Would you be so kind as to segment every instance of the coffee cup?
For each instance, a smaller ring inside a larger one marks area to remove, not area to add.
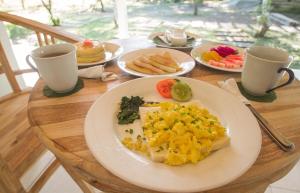
[[[294,74],[292,70],[287,67],[292,63],[293,59],[287,52],[281,49],[264,46],[252,46],[246,50],[246,55],[244,67],[242,73],[242,84],[245,90],[250,94],[257,96],[261,96],[266,94],[276,89],[287,85],[291,83],[294,79]],[[278,85],[285,71],[289,76],[287,81],[279,85]]]
[[[62,43],[64,44],[59,44],[44,46],[36,49],[32,51],[30,55],[27,55],[26,60],[29,66],[40,74],[41,77],[49,87],[53,90],[58,93],[64,93],[69,91],[73,89],[76,85],[78,78],[78,69],[76,59],[76,49],[74,45],[66,43]],[[36,66],[36,67],[31,63],[30,58],[32,58]]]

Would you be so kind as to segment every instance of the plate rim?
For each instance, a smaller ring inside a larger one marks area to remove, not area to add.
[[[243,67],[238,69],[234,69],[224,68],[213,66],[208,64],[198,57],[194,55],[195,52],[204,45],[210,45],[214,46],[219,45],[228,45],[226,44],[214,42],[208,41],[206,42],[205,42],[193,48],[190,52],[190,56],[198,63],[207,67],[212,68],[218,70],[229,72],[241,73],[243,71]],[[243,48],[231,45],[229,45],[229,46],[240,49],[244,50]]]
[[[195,189],[191,190],[191,189],[185,191],[172,189],[164,190],[157,188],[153,188],[153,186],[148,186],[144,184],[138,183],[131,178],[129,177],[120,177],[120,176],[113,167],[108,166],[100,159],[96,156],[94,156],[91,145],[88,140],[87,132],[87,120],[89,116],[89,115],[96,106],[96,102],[100,100],[102,96],[107,95],[110,91],[117,89],[120,86],[124,86],[140,79],[159,79],[163,77],[144,77],[142,78],[133,79],[128,81],[127,81],[115,86],[109,90],[109,92],[106,92],[102,95],[97,98],[92,105],[89,110],[85,118],[84,125],[84,134],[85,140],[89,149],[97,161],[106,169],[114,175],[128,183],[147,189],[152,190],[166,192],[183,193],[203,191],[211,190],[215,188],[221,187],[232,182],[243,175],[244,174],[251,168],[256,161],[261,151],[262,139],[262,133],[258,123],[256,120],[254,116],[248,108],[236,97],[236,101],[238,103],[244,107],[241,108],[244,108],[248,113],[252,119],[254,121],[259,133],[259,139],[257,140],[258,144],[257,144],[259,148],[257,150],[255,156],[248,164],[244,169],[239,172],[236,176],[230,179],[225,180],[221,183],[217,185],[206,186],[205,188],[199,189]],[[224,95],[229,95],[230,94],[220,88],[205,81],[197,79],[185,77],[177,77],[180,79],[192,79],[196,81],[199,81],[210,87],[214,87],[218,89],[222,92],[227,93]]]
[[[178,76],[186,74],[190,72],[195,68],[196,64],[196,63],[193,57],[192,57],[188,54],[178,50],[168,48],[156,47],[152,47],[150,48],[146,48],[133,50],[122,54],[118,59],[117,62],[118,67],[124,72],[129,73],[127,74],[133,75],[139,77],[150,77],[167,76]],[[128,68],[123,67],[120,60],[125,56],[131,53],[136,52],[140,52],[144,50],[155,50],[158,49],[163,50],[171,52],[176,52],[179,54],[184,55],[190,59],[191,59],[190,63],[192,63],[191,67],[185,71],[181,71],[174,73],[162,74],[156,75],[157,74],[150,75],[152,74],[146,74],[127,69]]]
[[[118,46],[118,48],[116,52],[117,53],[119,53],[115,55],[109,59],[105,60],[106,59],[103,59],[99,61],[87,63],[78,63],[77,61],[77,66],[80,67],[85,67],[95,65],[102,65],[119,57],[124,51],[124,49],[122,45],[116,43],[108,42],[107,43],[106,41],[102,43],[104,44]],[[111,51],[110,53],[112,53]]]

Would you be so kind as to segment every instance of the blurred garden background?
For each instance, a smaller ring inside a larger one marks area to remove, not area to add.
[[[148,36],[151,32],[163,30],[167,25],[174,25],[186,28],[189,31],[197,34],[203,39],[233,44],[244,47],[247,47],[253,44],[266,45],[282,48],[287,50],[295,57],[295,61],[292,65],[293,68],[300,69],[300,0],[117,0],[113,1],[109,0],[74,0],[70,1],[56,0],[0,0],[0,11],[4,11],[54,26],[79,35],[85,38],[103,41],[122,37],[118,31],[119,20],[117,20],[115,4],[118,1],[123,1],[127,5],[128,37],[135,36]],[[6,23],[9,35],[12,40],[15,47],[26,45],[28,49],[38,46],[34,44],[36,36],[32,32],[20,27]]]

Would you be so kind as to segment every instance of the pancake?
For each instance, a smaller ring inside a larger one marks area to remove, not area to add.
[[[105,51],[104,47],[102,43],[94,42],[93,42],[89,40],[85,40],[84,42],[76,43],[75,45],[77,48],[76,52],[77,60],[78,63],[88,63],[100,61],[104,59],[105,59]]]

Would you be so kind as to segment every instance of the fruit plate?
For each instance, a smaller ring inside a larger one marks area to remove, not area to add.
[[[177,76],[185,74],[191,71],[195,66],[195,62],[193,58],[187,54],[183,52],[177,50],[165,48],[147,48],[145,49],[141,49],[133,51],[126,53],[123,55],[118,59],[118,65],[121,70],[135,76],[143,77],[160,76],[162,75],[155,75],[147,74],[135,71],[130,69],[126,67],[126,63],[135,59],[142,56],[154,54],[160,54],[164,52],[169,52],[172,58],[174,58],[178,64],[178,65],[183,69],[177,72],[173,73],[162,74],[168,76]]]
[[[164,32],[154,32],[149,35],[148,39],[158,47],[169,48],[183,50],[187,49],[191,49],[199,44],[200,42],[199,36],[195,34],[187,32],[186,33],[188,37],[187,44],[184,46],[173,46],[164,42],[164,41],[158,37],[164,35]]]
[[[120,45],[113,43],[107,42],[103,42],[105,50],[105,58],[102,60],[96,62],[84,63],[77,63],[79,67],[84,67],[96,65],[102,64],[102,65],[106,63],[115,59],[120,56],[123,51],[123,49]]]
[[[252,165],[255,161],[260,151],[262,139],[260,128],[255,118],[246,106],[236,97],[217,87],[202,81],[194,79],[182,77],[175,77],[185,82],[191,87],[193,94],[192,100],[200,100],[203,106],[218,117],[222,124],[227,130],[231,140],[230,145],[219,150],[213,153],[209,156],[196,164],[188,164],[180,166],[169,166],[162,163],[153,162],[148,158],[132,151],[123,146],[120,140],[120,129],[117,125],[116,113],[118,110],[118,104],[123,96],[137,96],[144,97],[144,100],[159,101],[165,100],[156,92],[156,83],[166,77],[146,77],[132,80],[124,83],[106,92],[97,99],[88,111],[85,121],[84,130],[85,139],[88,146],[92,153],[99,163],[113,174],[128,182],[141,187],[157,191],[179,193],[204,191],[222,186],[236,179],[246,172]]]
[[[208,41],[204,43],[203,43],[197,47],[196,47],[191,51],[190,55],[199,63],[210,68],[212,68],[218,70],[226,71],[231,72],[242,72],[243,68],[235,68],[237,69],[231,68],[219,67],[211,65],[201,59],[201,55],[205,52],[209,51],[212,48],[221,45],[225,45],[223,44],[214,42],[210,42]],[[229,45],[233,48],[237,50],[238,50],[239,54],[244,53],[244,49],[242,48],[237,47]]]

